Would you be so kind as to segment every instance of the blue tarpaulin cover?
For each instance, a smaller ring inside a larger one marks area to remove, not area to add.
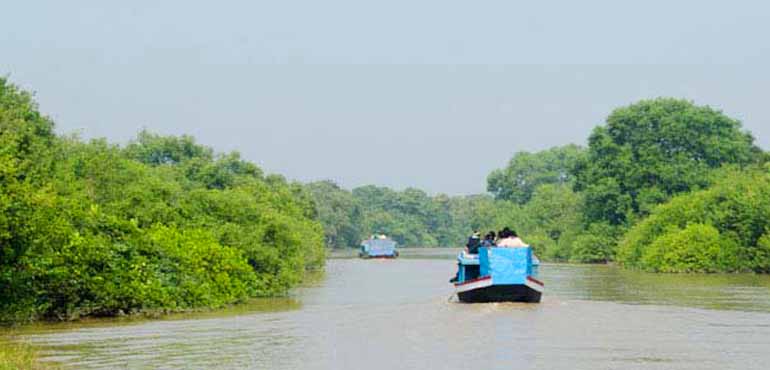
[[[528,276],[532,274],[532,249],[529,247],[521,247],[519,248],[480,248],[479,252],[479,256],[481,268],[481,276],[491,275],[494,284],[524,284]]]
[[[388,239],[371,239],[363,242],[362,245],[364,247],[364,251],[370,256],[390,256],[394,255],[396,247],[396,242],[392,240]]]

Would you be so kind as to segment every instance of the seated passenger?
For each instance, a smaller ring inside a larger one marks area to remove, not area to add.
[[[481,244],[482,247],[491,247],[495,246],[495,241],[496,235],[494,231],[490,231],[490,232],[486,234],[484,239]]]
[[[471,237],[469,239],[467,244],[466,245],[466,250],[468,254],[478,254],[478,249],[481,243],[480,238],[480,233],[476,230]]]
[[[518,247],[525,247],[529,246],[520,239],[515,231],[513,231],[506,227],[499,233],[500,239],[497,244],[498,247],[509,247],[513,248]]]

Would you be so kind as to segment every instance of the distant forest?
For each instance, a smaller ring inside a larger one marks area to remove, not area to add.
[[[461,246],[472,230],[498,230],[504,226],[514,227],[545,260],[591,263],[616,262],[628,267],[665,272],[728,272],[741,271],[770,272],[770,156],[755,145],[753,136],[742,129],[741,123],[712,108],[677,99],[661,98],[639,102],[613,111],[603,124],[594,129],[586,146],[570,145],[534,153],[522,152],[514,154],[506,167],[489,173],[487,184],[488,194],[468,196],[429,195],[418,189],[395,190],[373,186],[364,186],[348,191],[327,180],[306,185],[316,202],[319,219],[324,226],[326,245],[335,248],[354,247],[371,233],[386,233],[404,246]]]

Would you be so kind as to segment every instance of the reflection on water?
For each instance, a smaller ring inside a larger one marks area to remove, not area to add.
[[[117,368],[390,369],[512,369],[721,369],[726,368],[765,369],[770,357],[770,277],[751,275],[656,275],[625,271],[609,266],[545,265],[540,270],[547,289],[543,304],[462,304],[451,301],[452,287],[446,282],[455,269],[452,259],[457,250],[403,250],[399,260],[330,259],[325,278],[296,291],[287,299],[260,300],[222,312],[168,317],[162,320],[94,320],[77,324],[32,326],[24,330],[23,337],[44,348],[49,359],[59,361],[72,368]]]
[[[544,278],[551,282],[549,289],[550,293],[563,299],[597,300],[639,304],[673,305],[704,308],[770,312],[770,276],[750,274],[727,274],[709,275],[687,274],[656,274],[625,270],[610,266],[564,265],[547,265],[542,268]]]

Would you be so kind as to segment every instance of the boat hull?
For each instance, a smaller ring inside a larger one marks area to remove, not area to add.
[[[529,276],[524,284],[495,284],[490,277],[484,277],[460,284],[456,284],[457,294],[460,301],[466,303],[516,302],[537,303],[541,301],[542,294],[544,287],[541,282]]]
[[[389,255],[387,256],[360,256],[360,258],[365,259],[395,259],[399,257],[396,255]]]
[[[514,302],[540,303],[542,293],[535,290],[525,285],[495,285],[484,288],[480,288],[458,293],[459,302],[470,303]]]
[[[397,251],[396,253],[389,255],[370,255],[363,253],[359,253],[359,258],[364,259],[397,259],[399,255]]]

